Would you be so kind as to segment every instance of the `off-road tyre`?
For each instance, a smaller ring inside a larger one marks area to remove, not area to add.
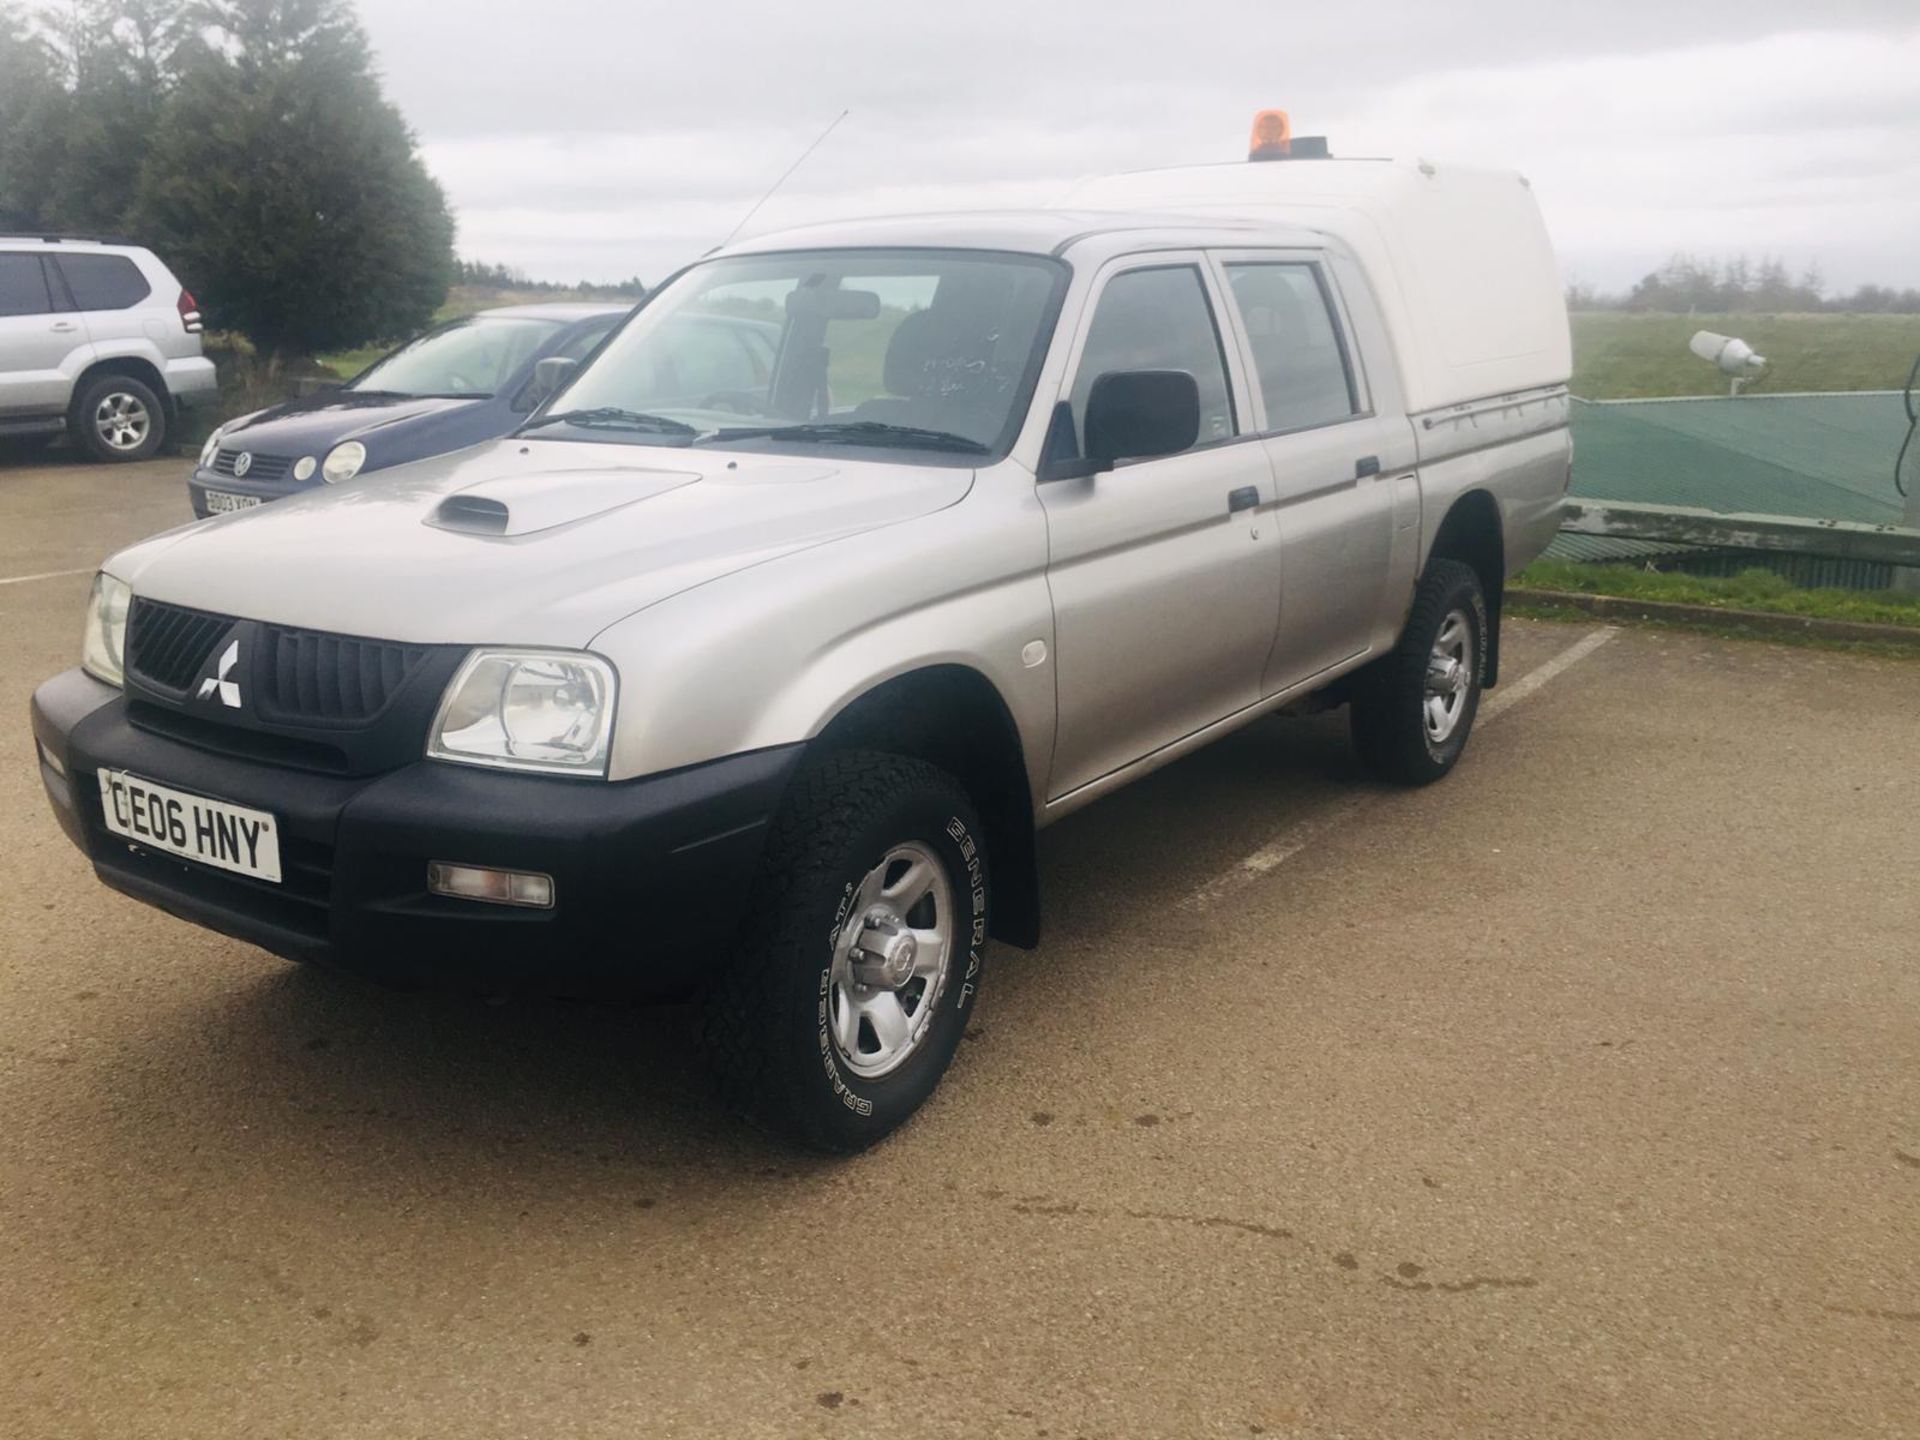
[[[123,374],[105,374],[88,381],[76,395],[69,417],[69,434],[80,453],[92,460],[111,463],[135,462],[153,458],[166,442],[170,425],[167,407],[161,397],[142,381]],[[116,407],[116,413],[141,417],[137,441],[123,427],[112,427],[114,433],[129,436],[124,443],[116,443],[106,432],[108,423],[103,414],[103,407]]]
[[[1487,602],[1475,570],[1460,562],[1441,558],[1430,563],[1416,591],[1409,617],[1396,648],[1362,674],[1352,696],[1350,721],[1352,740],[1362,762],[1374,776],[1395,783],[1415,786],[1429,784],[1448,775],[1464,750],[1476,715],[1484,681],[1490,628]],[[1463,616],[1472,640],[1468,686],[1449,734],[1437,742],[1429,729],[1426,712],[1429,662],[1449,616]]]
[[[951,1062],[978,997],[992,892],[982,825],[971,801],[952,776],[919,760],[874,751],[844,751],[808,763],[794,779],[771,829],[760,876],[733,953],[724,959],[705,999],[704,1045],[728,1105],[791,1143],[828,1153],[853,1154],[875,1144],[909,1118],[931,1094]],[[916,844],[945,866],[955,918],[945,973],[923,1036],[892,1072],[867,1080],[846,1067],[828,1027],[834,953],[860,884],[895,846]]]

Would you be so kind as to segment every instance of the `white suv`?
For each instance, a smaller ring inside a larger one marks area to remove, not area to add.
[[[182,407],[203,403],[218,394],[214,365],[202,354],[202,322],[197,303],[153,252],[135,245],[67,237],[0,237],[0,438],[51,436],[68,430],[83,453],[102,461],[148,459],[161,448]]]

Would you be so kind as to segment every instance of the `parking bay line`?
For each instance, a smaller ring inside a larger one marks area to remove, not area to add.
[[[0,586],[18,584],[94,573],[98,566],[88,566],[79,568],[7,577],[0,577]]]
[[[1253,884],[1303,851],[1322,835],[1341,826],[1384,798],[1380,793],[1358,792],[1334,803],[1316,815],[1298,821],[1200,887],[1179,903],[1179,910],[1201,911]],[[1489,694],[1476,715],[1476,726],[1488,723],[1594,653],[1618,633],[1618,626],[1603,626],[1591,632],[1513,683]]]
[[[1492,720],[1509,708],[1532,695],[1559,675],[1586,658],[1618,634],[1618,626],[1605,626],[1597,629],[1507,687],[1501,687],[1488,696],[1476,715],[1476,723]]]

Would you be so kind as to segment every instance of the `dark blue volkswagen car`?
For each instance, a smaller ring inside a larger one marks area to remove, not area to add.
[[[582,360],[628,312],[630,307],[577,304],[544,304],[486,310],[431,330],[388,354],[342,386],[256,412],[223,425],[208,440],[188,484],[194,513],[201,517],[255,505],[325,483],[338,483],[358,474],[452,451],[512,432],[546,395],[535,376],[536,363],[550,357]]]

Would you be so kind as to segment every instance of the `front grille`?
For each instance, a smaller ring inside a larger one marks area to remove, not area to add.
[[[261,730],[251,730],[195,716],[138,699],[129,699],[126,717],[134,727],[216,754],[325,773],[345,773],[349,768],[349,754],[338,745]]]
[[[252,453],[250,466],[243,478],[249,480],[270,481],[286,478],[294,462],[291,457]],[[223,448],[218,450],[211,468],[218,474],[235,477],[238,457],[243,451]]]
[[[184,693],[211,657],[212,652],[234,623],[230,618],[135,598],[131,609],[126,640],[127,665],[138,678],[165,692]]]
[[[136,597],[130,614],[127,643],[128,718],[137,728],[208,751],[251,761],[318,772],[354,776],[382,773],[419,758],[438,699],[467,652],[464,646],[408,644],[314,631],[272,622],[215,615]],[[201,686],[202,677],[222,683]]]
[[[270,626],[264,635],[258,704],[262,717],[285,721],[351,724],[369,722],[382,712],[409,675],[431,653],[427,648]]]

